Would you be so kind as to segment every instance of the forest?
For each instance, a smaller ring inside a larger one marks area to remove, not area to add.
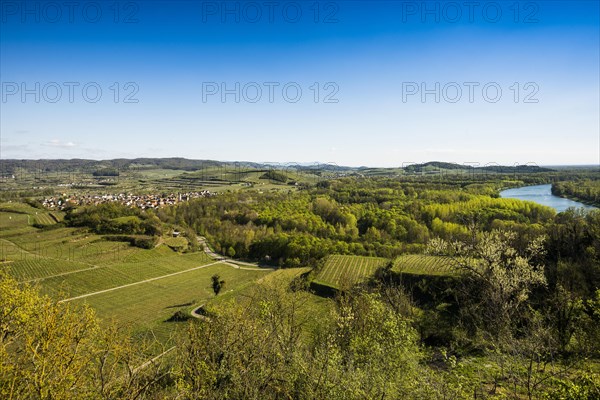
[[[584,180],[556,182],[552,186],[552,193],[558,196],[571,198],[577,200],[593,205],[600,206],[600,180],[582,179]]]
[[[278,265],[290,267],[307,265],[329,254],[354,254],[391,258],[404,253],[422,253],[429,239],[434,237],[464,239],[470,236],[471,229],[486,231],[503,228],[520,231],[527,237],[542,233],[544,225],[553,219],[555,213],[552,209],[532,203],[497,198],[496,183],[484,184],[468,182],[448,183],[422,182],[406,182],[385,178],[356,179],[346,178],[324,182],[313,189],[284,193],[233,192],[221,194],[217,197],[200,199],[168,209],[160,210],[156,215],[163,221],[190,227],[209,239],[218,251],[233,257],[263,261],[267,258]]]

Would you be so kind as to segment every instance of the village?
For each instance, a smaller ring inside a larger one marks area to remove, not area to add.
[[[197,198],[215,196],[216,194],[207,190],[203,190],[198,192],[192,192],[169,194],[145,194],[141,195],[118,193],[120,194],[88,195],[68,195],[54,196],[46,198],[42,201],[43,206],[50,209],[64,210],[64,209],[75,206],[96,205],[107,203],[116,202],[128,206],[143,209],[154,209],[177,204],[181,202],[185,202]]]

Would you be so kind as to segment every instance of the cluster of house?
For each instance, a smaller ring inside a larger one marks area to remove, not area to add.
[[[147,194],[143,195],[125,194],[85,195],[67,195],[48,197],[43,200],[43,205],[48,208],[62,210],[71,206],[96,205],[105,203],[116,202],[128,206],[146,209],[158,208],[184,202],[196,198],[213,196],[217,193],[212,193],[207,190],[203,191],[171,194]]]

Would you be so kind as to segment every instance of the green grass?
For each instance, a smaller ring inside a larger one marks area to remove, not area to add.
[[[36,224],[45,226],[52,225],[56,224],[56,220],[47,212],[40,212],[34,216],[34,220]]]
[[[255,281],[249,281],[232,290],[227,290],[223,293],[206,301],[206,307],[210,309],[212,306],[235,300],[242,302],[252,302],[256,301],[256,296],[260,291],[261,287],[267,287],[274,288],[278,287],[287,291],[292,281],[302,275],[311,271],[309,267],[297,268],[278,269],[267,274]],[[333,299],[319,296],[308,291],[299,290],[294,293],[297,297],[298,317],[297,322],[303,326],[303,339],[310,340],[312,332],[320,326],[320,322],[329,319],[332,311],[335,306]],[[186,309],[190,311],[199,305],[195,304]]]
[[[85,229],[61,227],[53,229],[38,229],[32,226],[34,218],[43,215],[52,218],[49,213],[16,203],[7,203],[11,212],[0,211],[0,267],[21,282],[34,282],[41,292],[59,300],[88,294],[109,289],[113,290],[72,301],[79,304],[86,303],[91,305],[103,320],[127,326],[136,332],[153,331],[164,343],[179,324],[165,322],[178,308],[205,302],[214,297],[210,283],[212,274],[218,273],[226,283],[222,295],[229,296],[252,285],[272,271],[252,271],[239,269],[223,264],[208,265],[215,261],[202,252],[181,254],[164,245],[148,250],[133,247],[126,243],[107,241]],[[141,282],[148,279],[156,279],[150,282]],[[124,285],[132,285],[122,288],[115,289]]]
[[[115,263],[119,262],[129,254],[139,251],[125,243],[113,242],[103,240],[101,236],[90,233],[83,229],[61,228],[50,230],[39,230],[34,228],[21,232],[17,235],[13,234],[4,237],[21,249],[21,253],[28,253],[47,258],[82,262],[94,265]],[[20,254],[13,254],[18,260],[24,257]]]
[[[0,211],[5,212],[20,213],[25,214],[34,215],[38,212],[44,212],[41,210],[33,207],[28,204],[19,202],[6,202],[0,204]]]
[[[63,260],[57,260],[27,255],[21,260],[12,260],[4,263],[7,272],[13,276],[19,281],[25,282],[35,280],[41,279],[48,276],[72,272],[90,268],[89,265],[78,262]]]
[[[30,217],[26,214],[12,212],[0,211],[0,231],[3,236],[11,233],[10,231],[17,229],[21,229],[28,226],[29,224]]]
[[[166,244],[174,245],[186,242],[186,238],[166,238],[165,244],[150,250],[139,249],[120,242],[110,242],[84,229],[58,226],[54,229],[38,229],[32,226],[34,222],[53,225],[57,221],[47,213],[30,207],[11,204],[11,212],[0,212],[0,267],[21,282],[34,282],[41,292],[59,300],[85,295],[105,290],[111,290],[72,301],[78,304],[88,304],[94,308],[98,316],[106,322],[111,321],[141,334],[151,332],[164,343],[172,333],[185,324],[164,322],[178,310],[188,313],[200,304],[225,301],[236,298],[247,298],[258,285],[282,284],[286,285],[299,275],[311,271],[307,268],[280,270],[251,270],[237,269],[221,263],[217,264],[204,253],[181,253],[171,250]],[[321,315],[325,317],[331,301],[306,293],[307,315]],[[216,298],[212,290],[210,277],[217,272],[226,283],[223,291]],[[52,220],[40,219],[41,215]],[[156,279],[149,282],[141,282],[148,279]]]
[[[74,301],[80,304],[88,304],[96,310],[98,316],[106,321],[113,321],[119,325],[129,327],[137,331],[152,330],[160,339],[165,340],[178,324],[165,321],[177,311],[182,309],[187,312],[213,298],[214,294],[211,287],[211,276],[218,273],[225,282],[223,294],[235,292],[238,288],[253,282],[267,274],[269,270],[261,271],[238,270],[223,264],[216,264],[207,267],[173,276],[88,297]]]
[[[63,221],[64,219],[65,213],[60,211],[50,211],[49,214],[58,222]]]
[[[164,243],[168,246],[174,248],[180,248],[184,249],[188,247],[188,242],[186,238],[184,237],[169,237],[164,239]]]
[[[395,259],[394,264],[393,271],[403,273],[418,275],[440,276],[453,275],[455,272],[452,265],[451,259],[447,257],[436,256],[416,254],[411,254],[409,255],[403,255]]]
[[[370,257],[346,255],[333,255],[328,257],[323,267],[315,279],[315,282],[336,288],[343,286],[350,286],[363,281],[370,276],[380,267],[385,265],[388,261],[387,259],[378,257]]]
[[[12,237],[14,238],[20,235],[36,232],[38,231],[31,225],[36,224],[47,226],[54,225],[64,218],[64,213],[56,211],[52,212],[37,209],[23,203],[0,203],[0,238]]]
[[[173,255],[154,258],[148,261],[129,263],[122,262],[114,265],[88,269],[80,272],[48,278],[43,281],[42,291],[54,296],[67,297],[73,297],[137,282],[191,269],[208,263],[212,260],[203,253],[193,253],[181,255],[171,251]]]
[[[323,267],[314,280],[317,283],[335,288],[348,287],[366,280],[369,277],[380,267],[384,266],[389,261],[385,258],[344,255],[333,255],[328,257]],[[454,272],[450,258],[426,255],[416,255],[412,254],[401,256],[395,259],[393,270],[394,272],[418,275],[441,276],[452,275]]]

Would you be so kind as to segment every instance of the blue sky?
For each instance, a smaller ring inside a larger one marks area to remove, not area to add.
[[[183,157],[201,159],[289,162],[334,162],[341,165],[398,166],[404,163],[434,160],[506,164],[535,163],[542,165],[600,163],[599,88],[600,16],[599,1],[480,2],[344,1],[255,1],[168,1],[121,2],[80,1],[70,9],[61,2],[0,0],[1,158],[48,158]]]

